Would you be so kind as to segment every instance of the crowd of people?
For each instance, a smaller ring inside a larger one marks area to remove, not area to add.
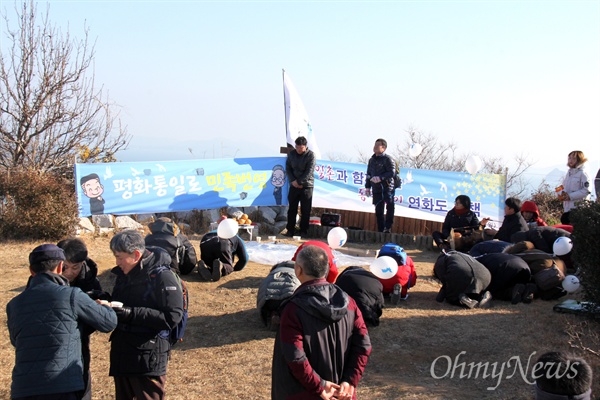
[[[186,276],[196,269],[201,280],[214,282],[245,267],[249,260],[245,242],[237,235],[222,239],[216,230],[209,232],[200,240],[200,258],[188,239],[169,218],[160,218],[149,227],[151,233],[145,237],[135,230],[125,230],[114,235],[110,242],[116,265],[111,271],[116,282],[110,293],[100,286],[97,264],[89,258],[86,244],[78,238],[63,239],[57,244],[43,244],[33,249],[29,256],[30,278],[24,291],[10,301],[6,308],[11,344],[16,348],[10,398],[26,400],[92,399],[90,337],[94,331],[111,332],[110,364],[109,375],[114,378],[115,399],[163,399],[172,343],[167,334],[184,319],[184,295],[179,276]],[[391,275],[384,277],[362,267],[350,266],[340,271],[333,251],[325,242],[310,240],[300,245],[291,260],[277,263],[260,283],[256,302],[258,314],[265,325],[276,333],[272,363],[272,399],[301,398],[354,399],[371,352],[369,327],[378,327],[386,301],[395,304],[406,300],[417,279],[413,261],[399,245],[387,242],[380,250],[379,257],[390,257],[395,265]],[[552,246],[558,239],[571,237],[569,212],[589,193],[589,181],[580,168],[586,159],[580,151],[569,155],[569,172],[560,194],[565,206],[561,227],[547,225],[534,202],[511,197],[505,199],[505,218],[499,229],[491,229],[471,210],[471,199],[465,195],[456,196],[454,208],[448,212],[440,232],[433,232],[433,239],[441,251],[432,271],[441,284],[436,300],[471,309],[491,307],[492,299],[527,304],[537,297],[552,299],[564,295],[559,282],[567,273],[575,273],[569,252],[555,253]],[[288,156],[287,174],[291,184],[287,234],[294,233],[298,202],[301,208],[300,234],[306,234],[310,212],[314,158],[300,137],[294,150]],[[393,219],[393,204],[395,163],[385,152],[388,143],[378,138],[368,167],[366,188],[373,196],[379,232],[389,232]],[[561,353],[546,353],[537,361],[543,364],[577,365],[576,374],[560,381],[541,378],[536,383],[536,398],[543,399],[564,395],[585,399],[591,396],[591,371],[585,360]],[[477,238],[470,241],[462,240],[458,249],[456,240],[464,237]]]

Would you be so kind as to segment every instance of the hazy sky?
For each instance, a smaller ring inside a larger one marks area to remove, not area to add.
[[[122,106],[122,118],[133,138],[129,150],[118,155],[123,161],[276,156],[285,142],[282,67],[293,80],[308,113],[324,159],[333,152],[357,159],[359,149],[370,154],[375,138],[385,137],[392,148],[405,141],[405,130],[411,126],[457,144],[460,151],[473,151],[485,156],[501,156],[508,162],[518,153],[526,153],[536,164],[531,171],[565,168],[568,151],[583,150],[590,160],[589,169],[593,177],[600,165],[600,1],[365,1],[49,1],[51,20],[80,38],[85,23],[96,41],[95,80],[106,87],[112,100]],[[1,0],[2,8],[12,12],[13,1]],[[38,9],[45,10],[45,2],[39,2]]]

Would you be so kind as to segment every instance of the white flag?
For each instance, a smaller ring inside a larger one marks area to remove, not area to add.
[[[299,136],[304,136],[307,140],[307,147],[314,152],[316,159],[320,159],[321,155],[307,114],[303,104],[291,80],[284,70],[283,72],[284,94],[286,129],[287,143],[295,147],[295,139]]]

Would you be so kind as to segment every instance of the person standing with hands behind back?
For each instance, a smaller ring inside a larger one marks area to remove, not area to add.
[[[374,154],[369,160],[367,169],[365,187],[367,196],[373,196],[373,201],[377,222],[377,228],[379,232],[389,233],[393,223],[395,207],[394,199],[395,193],[393,178],[396,171],[395,163],[391,156],[386,154],[387,144],[386,140],[380,138],[375,141],[373,149]],[[387,208],[384,218],[384,208]]]
[[[294,236],[296,221],[298,210],[298,203],[300,203],[300,210],[301,214],[300,225],[300,234],[303,236],[308,233],[309,223],[312,206],[312,199],[314,183],[314,172],[316,161],[314,153],[307,146],[307,139],[303,136],[298,136],[295,141],[295,149],[289,152],[286,161],[286,173],[290,183],[288,195],[288,199],[289,205],[287,219],[287,231],[285,235],[289,237]]]
[[[567,165],[569,169],[563,181],[561,190],[556,189],[559,193],[559,198],[563,203],[563,213],[561,217],[561,223],[567,225],[571,225],[569,216],[571,211],[575,206],[575,201],[590,200],[590,179],[588,173],[584,169],[584,165],[587,161],[582,151],[572,151],[568,156],[568,161]]]
[[[326,281],[329,260],[325,250],[316,246],[307,246],[297,254],[294,271],[301,284],[282,307],[279,330],[276,336],[273,357],[271,398],[275,400],[296,399],[356,399],[356,388],[362,376],[371,351],[369,334],[361,313],[355,301],[337,286]]]

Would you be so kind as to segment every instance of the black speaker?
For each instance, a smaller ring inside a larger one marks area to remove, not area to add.
[[[332,227],[340,226],[341,222],[341,216],[340,214],[332,213],[325,213],[321,215],[321,226],[334,226]]]

